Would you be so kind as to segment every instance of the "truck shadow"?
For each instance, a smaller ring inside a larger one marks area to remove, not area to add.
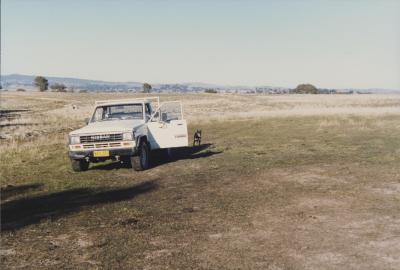
[[[151,152],[151,161],[150,168],[152,168],[180,160],[192,159],[205,158],[218,154],[222,153],[224,151],[216,151],[210,150],[213,148],[213,144],[201,144],[203,145],[194,146],[179,148],[175,148],[171,156],[169,156],[166,150],[156,150]],[[94,170],[111,170],[123,168],[131,168],[130,164],[118,162],[113,162],[105,164],[98,165],[94,165],[89,169]]]
[[[212,150],[214,144],[203,144],[201,145],[182,148],[174,148],[170,156],[165,150],[161,151],[154,151],[151,156],[152,158],[151,167],[156,167],[165,164],[181,160],[205,158],[210,157],[214,155],[220,154],[224,151],[216,151]]]
[[[38,183],[34,183],[32,184],[28,184],[16,186],[12,185],[8,185],[4,187],[1,187],[1,199],[2,201],[8,199],[8,198],[16,196],[23,193],[37,189],[39,189],[44,185],[39,183]]]
[[[1,204],[1,231],[5,231],[16,230],[32,224],[35,224],[46,218],[56,219],[69,214],[80,211],[83,207],[116,202],[130,200],[139,195],[153,191],[158,188],[157,180],[151,180],[133,186],[121,188],[79,188],[24,198],[8,201]]]

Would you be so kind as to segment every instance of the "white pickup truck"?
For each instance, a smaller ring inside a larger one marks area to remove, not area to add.
[[[181,103],[177,101],[164,103],[160,104],[159,97],[152,97],[148,98],[99,101],[96,101],[94,112],[92,116],[87,122],[87,126],[70,132],[69,137],[69,155],[71,162],[73,171],[83,171],[88,169],[90,162],[100,162],[108,159],[119,160],[130,163],[133,169],[138,171],[148,169],[150,160],[150,151],[157,149],[168,149],[188,146],[188,138],[187,123],[183,118],[182,107]]]

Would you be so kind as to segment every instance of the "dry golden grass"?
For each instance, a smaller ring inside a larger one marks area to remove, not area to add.
[[[400,115],[400,95],[264,95],[213,94],[160,94],[161,101],[182,100],[185,112],[185,116],[189,121],[200,122],[214,120],[253,119],[271,117],[339,116],[371,116]],[[27,93],[4,93],[2,97],[2,109],[21,109],[28,108],[33,111],[22,114],[22,118],[10,121],[3,121],[2,125],[11,123],[11,128],[5,128],[3,132],[18,138],[23,137],[25,133],[42,129],[46,130],[46,126],[64,128],[73,126],[91,115],[95,100],[144,97],[144,94],[111,93],[49,93],[25,92]],[[22,126],[19,124],[43,125],[38,128]]]

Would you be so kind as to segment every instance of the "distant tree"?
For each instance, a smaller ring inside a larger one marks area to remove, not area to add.
[[[57,83],[53,84],[49,87],[53,90],[59,92],[66,92],[66,88],[67,88],[64,84],[60,83]]]
[[[44,91],[48,90],[48,80],[44,77],[40,76],[36,76],[38,77],[35,77],[34,81],[34,85],[39,88],[40,91]]]
[[[318,94],[319,92],[318,90],[314,85],[310,84],[299,84],[296,88],[292,90],[293,93],[300,94]]]
[[[209,88],[211,89],[207,89],[203,92],[208,93],[214,93],[212,94],[218,93],[217,90],[213,89]]]
[[[152,89],[152,86],[150,84],[146,83],[144,83],[143,86],[143,93],[150,93]]]

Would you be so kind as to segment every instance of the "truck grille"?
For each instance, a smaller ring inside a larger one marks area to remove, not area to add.
[[[105,148],[120,147],[122,146],[120,142],[111,142],[107,143],[101,143],[83,144],[83,148],[86,149],[94,149]]]
[[[118,134],[101,134],[84,136],[80,136],[80,142],[83,143],[90,143],[103,142],[118,141],[122,141],[123,137],[124,136],[120,133]]]

